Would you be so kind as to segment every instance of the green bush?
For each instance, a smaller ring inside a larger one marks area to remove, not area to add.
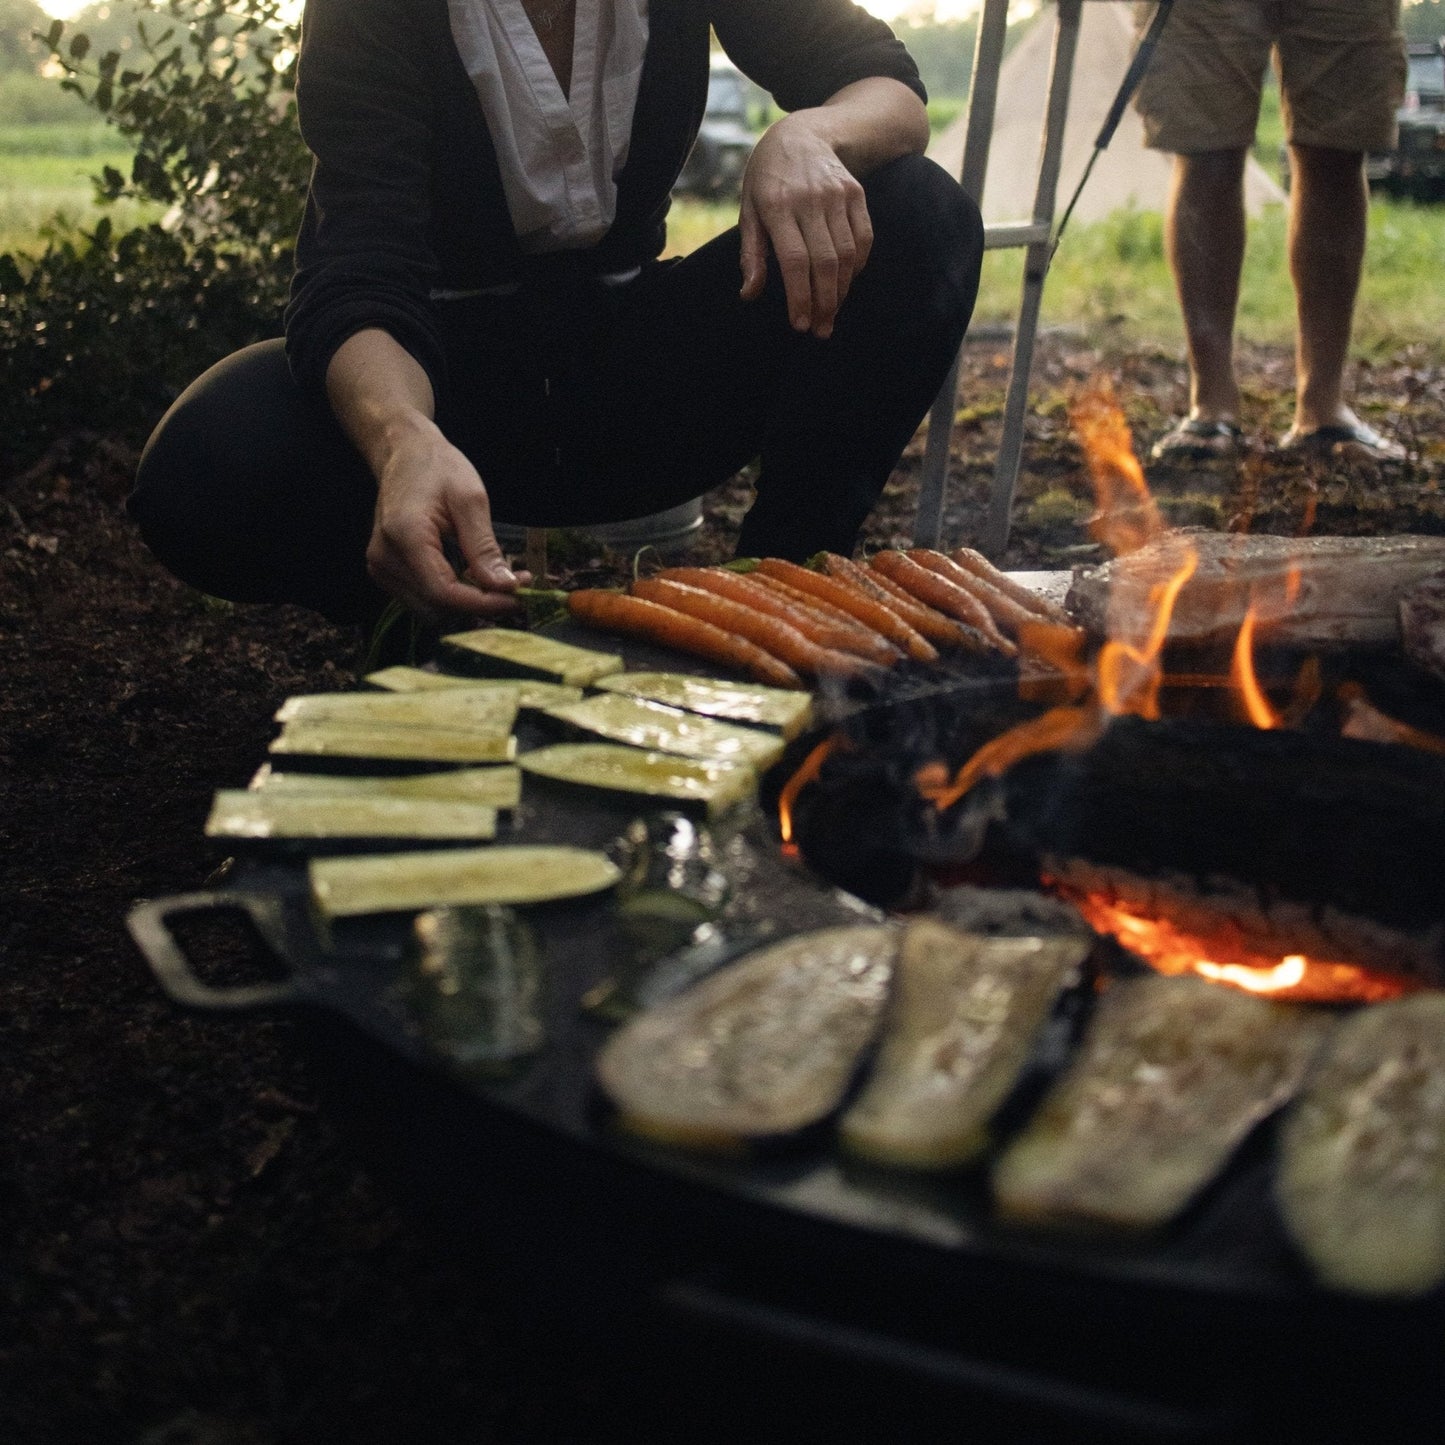
[[[53,240],[39,258],[0,257],[0,370],[11,381],[0,396],[0,475],[20,467],[58,435],[78,429],[124,434],[138,441],[190,380],[218,357],[276,331],[275,315],[290,268],[266,265],[258,257],[187,240],[156,225],[116,234],[104,218],[88,237]]]
[[[167,206],[164,222],[119,233],[105,219],[89,234],[53,229],[42,255],[0,255],[0,371],[13,381],[0,392],[0,464],[16,466],[69,428],[116,429],[142,436],[190,379],[231,350],[279,331],[309,161],[295,123],[293,93],[298,21],[283,17],[284,0],[144,0],[133,46],[93,56],[89,37],[55,20],[45,40],[66,73],[59,88],[81,98],[135,148],[129,175],[107,165],[95,180],[102,203],[128,198]]]

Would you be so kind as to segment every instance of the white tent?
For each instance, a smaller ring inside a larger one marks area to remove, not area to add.
[[[1051,11],[1045,12],[1007,57],[1000,72],[996,113],[982,211],[989,224],[1027,220],[1032,214],[1055,23]],[[1090,0],[1084,3],[1070,97],[1058,194],[1060,212],[1077,184],[1135,48],[1134,6],[1126,0]],[[1123,207],[1163,210],[1173,163],[1169,156],[1144,147],[1142,123],[1132,105],[1127,110],[1110,145],[1098,161],[1074,212],[1076,220],[1097,220]],[[1246,207],[1252,216],[1265,206],[1285,202],[1285,192],[1251,156],[1246,173]],[[962,116],[936,137],[927,154],[956,177],[960,174],[967,116]]]

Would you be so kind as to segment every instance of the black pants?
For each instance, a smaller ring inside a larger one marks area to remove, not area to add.
[[[912,156],[880,168],[864,185],[876,240],[868,264],[854,282],[827,342],[791,330],[780,277],[773,266],[762,298],[740,302],[739,236],[735,227],[686,258],[652,263],[632,282],[613,288],[558,267],[511,295],[434,302],[449,361],[436,416],[446,436],[473,460],[488,489],[495,520],[527,526],[574,526],[633,518],[688,501],[760,457],[757,497],[743,524],[740,552],[801,559],[823,547],[848,553],[899,455],[924,414],[962,340],[976,294],[983,239],[978,211],[942,169]],[[207,592],[237,601],[298,602],[341,622],[373,619],[383,599],[364,569],[376,483],[324,404],[294,386],[279,339],[250,347],[213,366],[176,401],[147,444],[129,506],[150,548],[178,577]]]

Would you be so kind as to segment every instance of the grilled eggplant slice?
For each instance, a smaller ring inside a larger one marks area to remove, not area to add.
[[[407,1002],[428,1047],[468,1073],[503,1073],[540,1048],[544,1040],[542,967],[535,934],[514,910],[495,906],[434,909],[416,917],[407,954]]]
[[[789,740],[810,726],[813,716],[813,700],[808,693],[755,684],[728,682],[676,673],[642,672],[621,674],[597,680],[599,689],[633,696],[714,718],[775,730]]]
[[[436,772],[393,777],[343,776],[323,773],[275,771],[270,764],[263,764],[247,786],[252,792],[413,799],[435,799],[465,802],[500,810],[516,809],[520,799],[521,770],[507,765],[473,768],[451,768]]]
[[[667,1142],[694,1147],[735,1147],[748,1138],[792,1133],[823,1118],[837,1105],[881,1018],[897,946],[897,930],[885,925],[853,925],[810,932],[770,946],[721,970],[685,993],[633,1019],[612,1038],[597,1059],[598,1078],[630,1130]]]
[[[546,709],[546,716],[568,726],[616,742],[648,750],[719,761],[744,763],[762,771],[781,756],[784,744],[776,733],[722,722],[645,700],[605,692],[579,703]]]
[[[603,653],[515,629],[498,627],[478,629],[442,637],[440,644],[448,661],[461,670],[492,676],[532,678],[584,688],[601,678],[624,670],[624,661],[620,655]]]
[[[583,690],[579,687],[540,681],[519,679],[505,680],[452,675],[404,665],[395,665],[366,675],[362,680],[371,687],[395,693],[406,693],[469,690],[479,691],[515,689],[520,708],[542,709],[582,700]]]
[[[1431,1290],[1445,1280],[1445,995],[1423,992],[1406,999],[1367,1006],[1342,1023],[1284,1123],[1276,1191],[1288,1229],[1325,1284],[1368,1295],[1413,1296]]]
[[[316,859],[308,865],[312,899],[323,920],[364,914],[412,911],[441,906],[541,903],[592,894],[616,885],[620,869],[604,854],[569,846],[512,846]]]
[[[1102,998],[1075,1060],[993,1169],[993,1187],[1004,1215],[1024,1222],[1145,1230],[1165,1224],[1212,1178],[1251,1129],[1293,1095],[1326,1030],[1322,1019],[1297,1006],[1276,1004],[1198,979],[1151,977],[1112,983]]]
[[[504,684],[492,691],[471,689],[412,693],[365,692],[343,692],[289,697],[273,717],[285,725],[339,724],[386,728],[414,726],[473,730],[492,737],[505,737],[513,731],[519,699],[519,687]]]
[[[498,822],[495,808],[464,801],[379,796],[365,793],[335,794],[275,791],[221,790],[216,793],[205,829],[206,837],[235,840],[291,842],[360,839],[488,840],[495,837]]]
[[[919,1169],[942,1169],[964,1164],[982,1152],[990,1141],[987,1126],[1026,1063],[1032,1043],[1058,996],[1089,952],[1092,940],[1076,935],[1002,938],[967,933],[923,917],[911,923],[904,934],[880,1050],[865,1089],[841,1120],[841,1139],[852,1153],[877,1163]]]
[[[557,744],[523,754],[517,761],[525,773],[553,784],[603,792],[653,805],[661,801],[700,808],[715,817],[755,795],[757,775],[752,767],[741,763],[686,758],[675,754],[646,751],[611,743]]]
[[[475,728],[447,728],[409,725],[393,726],[328,721],[284,723],[282,731],[268,748],[273,755],[330,759],[390,761],[423,764],[477,764],[511,762],[517,754],[514,736],[487,733]]]

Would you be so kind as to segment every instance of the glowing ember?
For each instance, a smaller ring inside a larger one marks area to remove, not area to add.
[[[1162,974],[1174,975],[1192,972],[1217,982],[1258,994],[1278,996],[1306,1002],[1375,1002],[1397,997],[1422,987],[1416,981],[1369,970],[1353,964],[1313,959],[1299,953],[1271,959],[1252,950],[1222,922],[1217,934],[1205,938],[1192,934],[1167,918],[1150,917],[1125,909],[1104,895],[1079,892],[1054,884],[1056,890],[1073,902],[1094,930],[1114,938],[1131,953]]]

